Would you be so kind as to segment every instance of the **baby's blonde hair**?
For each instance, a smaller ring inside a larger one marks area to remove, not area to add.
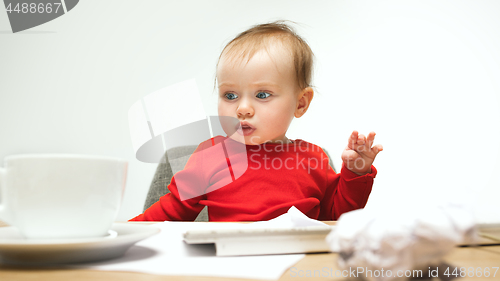
[[[234,61],[247,59],[247,63],[252,58],[255,53],[263,49],[269,53],[269,46],[273,43],[280,43],[284,48],[288,50],[293,58],[293,62],[295,70],[296,78],[300,89],[313,86],[311,84],[313,68],[313,59],[314,55],[308,44],[296,33],[294,29],[285,23],[285,21],[276,21],[269,23],[256,25],[241,33],[228,43],[220,54],[217,66],[224,55]]]

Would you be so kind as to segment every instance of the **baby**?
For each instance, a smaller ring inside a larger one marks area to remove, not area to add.
[[[375,133],[371,132],[366,136],[353,131],[342,154],[343,165],[340,173],[336,174],[328,162],[328,157],[320,147],[299,139],[293,140],[287,138],[286,133],[293,118],[299,118],[306,113],[314,95],[311,83],[313,64],[313,54],[308,44],[282,21],[255,26],[240,34],[223,48],[217,65],[218,101],[218,113],[221,118],[227,117],[238,121],[233,131],[224,129],[228,136],[217,136],[200,144],[188,161],[183,170],[175,174],[168,188],[171,192],[162,197],[142,214],[131,220],[194,220],[200,211],[208,205],[209,221],[250,221],[269,220],[285,213],[293,205],[311,218],[321,220],[336,220],[343,213],[364,207],[368,199],[376,172],[372,164],[376,156],[382,149],[382,145],[373,145]]]

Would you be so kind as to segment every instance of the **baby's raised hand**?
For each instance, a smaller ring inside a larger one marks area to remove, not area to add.
[[[376,156],[379,152],[383,150],[383,146],[379,144],[372,146],[374,141],[375,136],[375,132],[370,132],[366,138],[363,134],[358,134],[358,132],[354,130],[349,138],[348,143],[342,154],[342,159],[346,167],[353,172],[359,175],[363,175],[371,172],[371,166]]]

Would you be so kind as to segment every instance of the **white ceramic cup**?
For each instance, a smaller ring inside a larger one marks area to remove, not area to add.
[[[13,226],[17,227],[24,236],[29,239],[43,239],[82,238],[106,236],[118,213],[125,187],[128,163],[124,160],[108,157],[62,154],[31,154],[5,157],[4,168],[0,168],[0,219]]]

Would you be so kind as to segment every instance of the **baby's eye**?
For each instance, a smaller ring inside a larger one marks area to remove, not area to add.
[[[260,92],[255,96],[260,99],[264,99],[272,95],[266,92]]]
[[[233,100],[237,98],[238,96],[236,94],[232,93],[227,93],[223,96],[225,96],[225,98],[229,100]]]

